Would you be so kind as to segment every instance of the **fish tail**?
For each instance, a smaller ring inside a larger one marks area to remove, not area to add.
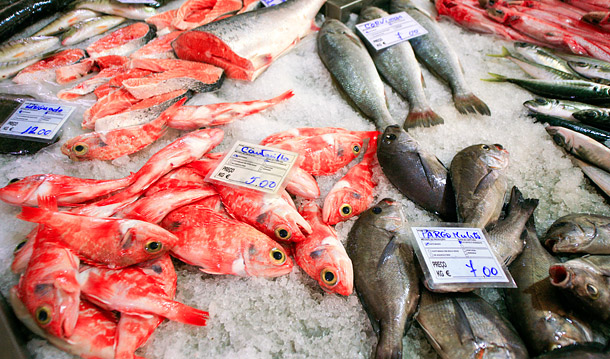
[[[454,103],[456,108],[459,112],[463,114],[470,113],[478,113],[483,115],[490,116],[491,114],[490,110],[486,104],[480,99],[471,93],[464,95],[457,95],[453,97]]]
[[[502,46],[502,53],[500,54],[487,54],[487,56],[492,57],[497,57],[501,58],[508,57],[512,56],[512,55],[509,51],[505,46]]]
[[[494,78],[488,79],[482,79],[483,81],[494,82],[507,82],[508,80],[508,78],[502,75],[497,74],[489,72],[487,73],[493,77]]]
[[[268,101],[274,104],[279,103],[290,98],[294,96],[294,94],[293,90],[289,90],[274,98]]]
[[[187,324],[199,326],[205,326],[207,321],[209,318],[209,312],[200,310],[189,306],[179,302],[173,301],[168,301],[164,307],[167,308],[167,312],[158,314],[171,320]]]
[[[375,359],[402,359],[402,329],[398,335],[394,335],[393,331],[383,330],[383,327],[379,334],[379,338],[376,349],[375,355]]]
[[[425,111],[417,112],[410,112],[407,117],[402,127],[406,130],[413,127],[428,127],[436,125],[443,124],[444,122],[443,118],[430,109]]]

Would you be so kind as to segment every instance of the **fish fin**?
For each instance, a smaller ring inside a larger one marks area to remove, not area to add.
[[[462,345],[469,341],[475,342],[475,338],[474,333],[465,312],[455,297],[451,297],[455,312],[455,317],[454,323],[459,340]]]
[[[511,54],[508,49],[504,46],[502,46],[502,53],[500,54],[487,54],[487,56],[492,57],[496,57],[503,58],[511,56]]]
[[[482,115],[490,116],[491,114],[489,107],[480,99],[476,96],[471,93],[463,96],[457,95],[453,96],[454,105],[458,111],[463,114],[470,113],[478,113]]]
[[[48,219],[51,211],[45,209],[33,207],[22,207],[22,211],[17,216],[17,218],[30,222],[41,223]]]
[[[491,82],[504,82],[508,81],[508,78],[502,75],[497,74],[489,72],[487,73],[493,77],[494,78],[488,79],[482,79],[480,80]]]
[[[409,112],[409,113],[402,127],[406,130],[409,128],[422,126],[424,127],[428,127],[444,123],[443,118],[430,109],[426,111],[420,112]]]
[[[510,213],[515,211],[519,209],[523,209],[525,211],[531,213],[535,210],[539,202],[539,199],[533,199],[529,198],[524,200],[522,193],[516,186],[512,186],[510,197],[506,211],[506,216],[510,215]]]
[[[380,324],[378,320],[376,320],[368,309],[365,303],[366,303],[363,299],[361,295],[358,291],[356,291],[356,295],[357,295],[362,306],[365,311],[373,329],[377,336],[378,335],[380,334]]]
[[[37,198],[38,207],[45,210],[52,211],[56,212],[59,211],[57,202],[57,198],[54,196],[40,196],[40,194]]]
[[[382,252],[376,267],[377,271],[379,271],[382,266],[387,262],[390,257],[398,247],[397,238],[397,236],[392,236],[392,237]]]
[[[200,310],[189,306],[179,302],[168,300],[162,305],[165,310],[163,313],[156,313],[171,320],[186,324],[189,324],[199,326],[205,326],[207,321],[209,318],[209,312]]]
[[[438,161],[442,166],[442,168],[446,170],[445,166],[434,156],[429,156],[423,157],[419,151],[418,155],[421,166],[424,171],[428,184],[432,188],[436,188],[438,184],[433,178],[438,178],[447,177],[447,174],[440,171],[435,170],[429,165],[429,161],[432,160]]]
[[[490,188],[495,182],[499,176],[499,172],[498,171],[490,170],[480,181],[473,192],[473,195],[475,195]]]

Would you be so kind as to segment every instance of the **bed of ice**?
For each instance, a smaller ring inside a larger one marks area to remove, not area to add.
[[[206,327],[195,327],[166,321],[158,328],[149,341],[137,354],[150,358],[369,358],[377,340],[368,319],[355,294],[347,297],[324,293],[315,282],[297,267],[289,275],[274,279],[248,278],[208,275],[176,261],[178,280],[177,300],[198,308],[209,310],[211,317]],[[458,53],[467,79],[475,94],[489,105],[493,116],[461,115],[455,110],[448,89],[424,69],[426,90],[433,107],[445,120],[445,125],[411,130],[410,134],[448,166],[455,153],[474,143],[501,143],[510,153],[509,186],[517,185],[526,197],[538,198],[540,202],[535,214],[539,234],[558,217],[573,212],[587,212],[610,215],[610,207],[572,164],[563,150],[555,145],[542,126],[528,117],[522,103],[534,96],[511,84],[480,81],[490,72],[523,77],[521,70],[507,60],[485,56],[511,44],[489,36],[470,33],[443,19],[440,25]],[[304,39],[290,52],[273,63],[268,70],[252,83],[229,80],[216,92],[196,95],[188,104],[202,104],[272,98],[289,89],[295,90],[293,98],[275,107],[222,127],[226,138],[216,151],[227,149],[236,138],[257,142],[272,133],[296,127],[315,126],[337,126],[355,130],[373,130],[374,125],[352,108],[337,90],[316,52],[316,38],[314,33]],[[5,184],[12,178],[42,173],[53,173],[100,179],[119,178],[139,169],[149,157],[181,134],[171,129],[163,138],[139,153],[110,162],[73,162],[60,152],[61,141],[32,156],[0,156],[0,184]],[[10,271],[13,250],[34,225],[15,218],[20,208],[0,202],[4,230],[0,234],[0,290],[4,297],[19,278]],[[409,221],[435,221],[434,217],[416,206],[396,191],[379,172],[376,200],[389,197],[400,200]],[[403,340],[405,358],[437,358],[436,354],[424,337],[423,332],[414,323]],[[42,100],[52,100],[59,87],[46,84],[39,87],[19,86],[5,80],[0,86],[0,92],[27,92],[35,94]],[[72,356],[50,346],[45,340],[34,338],[27,345],[34,358],[68,358]],[[79,108],[64,129],[63,141],[81,133],[80,122],[85,106],[94,103],[92,96],[77,102]],[[402,124],[408,109],[404,100],[386,86],[389,108],[396,121]],[[318,178],[323,197],[347,169],[336,175]],[[344,242],[354,219],[335,227]],[[484,296],[501,308],[502,304],[495,290],[486,290]]]

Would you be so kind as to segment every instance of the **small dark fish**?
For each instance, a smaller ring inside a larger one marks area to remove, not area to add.
[[[447,169],[435,156],[422,148],[417,141],[397,125],[387,127],[379,142],[377,157],[382,170],[390,182],[403,194],[418,205],[429,211],[439,215],[444,221],[453,221],[457,220],[455,197]]]
[[[390,199],[385,199],[361,214],[352,227],[347,238],[346,250],[353,263],[355,289],[379,338],[374,358],[393,358],[397,359],[402,357],[402,340],[406,327],[410,322],[419,302],[419,279],[417,275],[412,248],[407,240],[400,233],[405,223],[405,219],[398,203]]]
[[[582,124],[556,117],[539,114],[534,114],[533,117],[535,117],[537,121],[547,123],[552,126],[557,126],[564,127],[579,133],[586,135],[610,148],[610,132],[605,131],[597,128]]]
[[[548,229],[544,237],[544,245],[555,253],[578,253],[601,254],[610,254],[610,217],[601,215],[591,214],[580,214],[577,213],[564,216],[556,220]]]
[[[610,109],[590,109],[580,110],[573,113],[573,117],[580,121],[584,123],[598,128],[603,130],[610,131]]]
[[[472,293],[446,294],[433,293],[424,289],[416,319],[424,331],[430,343],[441,357],[445,359],[470,358],[528,358],[527,351],[523,342],[516,332],[514,328],[494,307],[478,296]]]

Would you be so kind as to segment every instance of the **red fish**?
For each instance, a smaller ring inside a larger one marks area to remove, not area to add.
[[[171,171],[162,177],[153,184],[145,191],[144,195],[149,196],[155,193],[173,189],[190,188],[196,185],[205,186],[204,177],[195,172],[193,169],[186,167],[180,167]]]
[[[126,89],[121,88],[99,99],[95,104],[84,112],[82,124],[83,128],[94,128],[96,119],[122,112],[141,100],[131,95]]]
[[[302,215],[312,226],[313,232],[307,236],[305,240],[294,244],[294,257],[296,262],[307,274],[318,282],[322,289],[328,292],[332,292],[347,296],[351,294],[353,290],[353,270],[352,263],[339,239],[334,229],[323,222],[322,217],[321,208],[313,201],[306,201],[299,210]]]
[[[44,81],[55,81],[56,77],[56,69],[64,66],[68,66],[76,63],[85,58],[85,52],[81,49],[68,49],[46,58],[38,62],[23,69],[12,79],[14,83],[23,84],[38,83]]]
[[[16,274],[24,273],[26,269],[33,252],[34,245],[37,232],[40,226],[36,226],[26,237],[26,238],[17,245],[14,251],[14,257],[13,261],[11,265],[11,271]]]
[[[274,277],[286,274],[291,271],[293,264],[280,245],[264,234],[246,224],[236,220],[228,218],[206,206],[198,205],[190,205],[174,211],[163,220],[161,225],[180,238],[180,243],[172,250],[172,255],[189,264],[197,266],[204,272],[212,274],[229,274],[241,276],[251,276]]]
[[[189,30],[216,20],[227,15],[233,14],[242,8],[242,0],[186,0],[177,11],[172,23],[175,28],[182,30]]]
[[[330,133],[347,133],[351,132],[343,128],[331,127],[306,127],[304,128],[295,128],[285,131],[275,133],[267,137],[260,142],[260,144],[265,145],[269,145],[275,143],[279,143],[284,141],[290,139],[297,137],[310,137],[322,135]]]
[[[57,83],[62,85],[76,80],[84,76],[93,70],[95,64],[95,60],[90,58],[86,58],[79,62],[71,65],[67,65],[59,67],[55,69],[55,79]]]
[[[91,44],[86,49],[87,53],[92,57],[98,57],[110,55],[126,56],[134,52],[152,39],[155,35],[155,28],[143,22],[136,22],[132,24],[121,28],[105,36]]]

